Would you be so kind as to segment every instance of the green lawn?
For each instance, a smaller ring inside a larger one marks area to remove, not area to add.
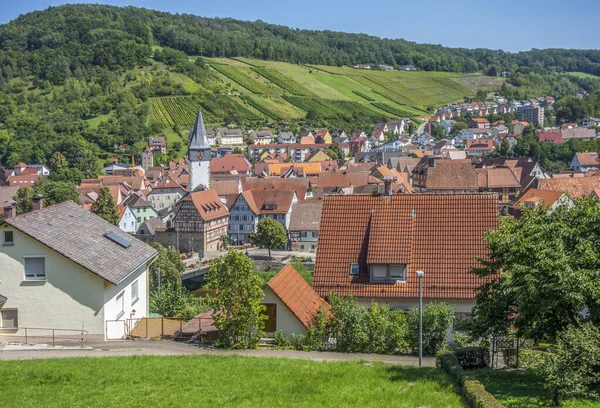
[[[599,79],[600,77],[595,75],[582,72],[568,72],[567,74],[577,77],[582,78],[586,78]]]
[[[446,375],[437,369],[393,366],[382,363],[346,362],[320,362],[304,360],[244,357],[192,356],[137,356],[127,357],[50,359],[44,360],[8,361],[0,363],[0,407],[257,407],[411,407],[448,408],[464,406]]]
[[[268,271],[262,271],[256,270],[254,271],[262,280],[265,284],[275,276],[282,268],[276,268]],[[299,267],[297,263],[294,263],[295,267],[302,277],[306,280],[308,284],[312,286],[314,270],[309,270],[302,267]]]
[[[509,371],[485,369],[469,371],[468,373],[476,377],[497,400],[507,408],[523,408],[546,407],[552,406],[551,396],[548,391],[544,388],[542,379],[528,371]],[[563,406],[573,408],[600,408],[600,402],[571,399],[563,402]]]

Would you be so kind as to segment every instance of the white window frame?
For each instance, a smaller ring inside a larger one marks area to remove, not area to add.
[[[351,263],[350,266],[350,272],[349,272],[351,276],[358,276],[360,272],[360,267],[358,263]]]
[[[14,245],[14,231],[6,230],[4,231],[3,232],[3,245],[9,246],[10,245]],[[6,238],[7,233],[13,234],[12,235],[12,240],[8,241]]]
[[[19,318],[18,313],[18,309],[16,308],[2,308],[4,309],[0,309],[0,329],[9,330],[17,330],[19,326],[18,322]],[[3,313],[5,312],[15,312],[16,314],[16,323],[15,327],[4,327],[4,322]]]
[[[117,313],[116,318],[116,320],[118,320],[125,314],[124,301],[124,291],[119,294],[116,297],[117,308],[121,307],[120,308],[121,310]]]
[[[46,281],[46,275],[45,260],[46,256],[44,255],[25,255],[23,256],[24,260],[23,264],[24,268],[24,280],[29,281]],[[44,259],[44,271],[43,275],[38,276],[36,275],[32,276],[28,276],[27,274],[26,265],[26,260],[29,259],[35,259],[33,258],[37,259],[41,258]]]
[[[132,300],[131,305],[133,306],[139,299],[139,280],[135,280],[131,285],[131,298]],[[134,290],[135,287],[135,292]]]

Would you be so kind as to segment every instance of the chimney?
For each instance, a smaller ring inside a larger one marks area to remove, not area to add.
[[[383,180],[384,180],[384,195],[387,196],[391,196],[392,194],[392,187],[393,177],[389,176],[385,176]]]
[[[33,199],[32,204],[32,211],[41,210],[43,207],[43,195],[41,194],[36,194]]]
[[[4,217],[5,219],[14,218],[16,215],[17,210],[15,205],[6,205],[4,208]]]

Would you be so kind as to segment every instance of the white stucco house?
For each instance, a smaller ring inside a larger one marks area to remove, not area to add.
[[[265,323],[265,333],[269,336],[280,330],[285,336],[305,334],[318,310],[322,307],[325,312],[329,312],[330,306],[324,299],[320,297],[296,270],[292,265],[288,264],[269,281],[263,288],[265,294],[263,302],[266,308],[265,312],[267,316]]]
[[[105,339],[121,339],[127,332],[127,327],[140,318],[148,316],[148,265],[157,255],[156,250],[73,202],[70,201],[17,216],[14,207],[5,207],[5,219],[0,225],[0,297],[5,300],[0,303],[0,336],[22,336],[25,328],[67,329],[85,330],[90,338]],[[29,335],[50,336],[51,332],[29,330]],[[72,336],[78,332],[57,332],[57,338],[61,333]]]

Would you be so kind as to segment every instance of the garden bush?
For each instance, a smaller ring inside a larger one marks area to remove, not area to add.
[[[600,329],[589,322],[579,327],[571,326],[558,334],[555,345],[546,352],[536,368],[536,372],[545,380],[545,386],[552,394],[553,403],[559,405],[560,401],[567,398],[582,396],[589,398],[598,398],[596,387],[600,384],[600,375],[599,371],[600,361]]]
[[[443,303],[433,303],[426,306],[423,311],[423,350],[424,354],[435,355],[442,347],[446,342],[454,316],[454,308],[447,304]],[[414,308],[409,311],[408,317],[409,335],[409,342],[410,346],[414,352],[418,352],[419,344],[418,340],[419,328],[419,313],[418,308]]]
[[[459,347],[454,349],[454,353],[456,356],[462,368],[466,370],[472,369],[483,368],[489,367],[490,363],[490,350],[484,347],[471,346],[469,347]]]
[[[468,377],[465,371],[462,367],[456,355],[451,352],[446,351],[436,354],[436,366],[444,371],[448,374],[458,387],[468,405],[473,408],[504,408],[491,394],[486,391],[484,386],[478,381]]]

